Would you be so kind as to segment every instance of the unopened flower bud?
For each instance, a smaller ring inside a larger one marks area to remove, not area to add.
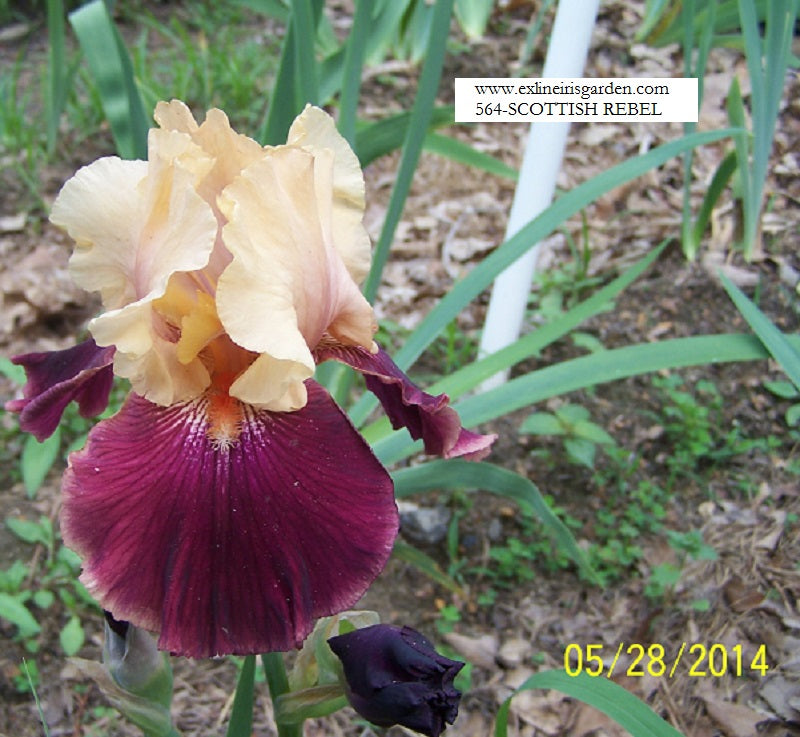
[[[431,643],[413,628],[378,624],[331,638],[327,643],[342,662],[346,682],[345,689],[349,702],[359,714],[374,724],[384,727],[399,724],[432,737],[439,737],[446,724],[452,724],[456,718],[461,695],[452,682],[465,663],[451,660],[436,652]]]
[[[172,675],[167,656],[157,650],[154,638],[148,633],[126,622],[114,619],[110,613],[106,612],[105,637],[103,652],[103,663],[79,659],[70,659],[80,672],[94,679],[112,705],[150,737],[176,737],[178,733],[173,729],[170,711],[172,696]]]
[[[105,612],[105,638],[103,652],[103,661],[115,682],[126,691],[168,707],[171,703],[173,682],[171,670],[165,654],[158,651],[155,640],[149,633],[126,622],[115,619],[109,612]]]

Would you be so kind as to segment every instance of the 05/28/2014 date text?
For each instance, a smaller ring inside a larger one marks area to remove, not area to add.
[[[658,643],[648,645],[622,642],[611,655],[611,648],[602,644],[568,644],[564,653],[564,669],[568,676],[575,677],[582,673],[595,677],[619,675],[634,677],[652,676],[672,678],[684,668],[689,677],[720,677],[728,673],[737,677],[751,673],[765,676],[769,669],[766,657],[766,645],[760,644],[753,653],[751,645],[745,648],[740,644],[729,646],[720,643],[706,644],[682,642],[672,649]]]

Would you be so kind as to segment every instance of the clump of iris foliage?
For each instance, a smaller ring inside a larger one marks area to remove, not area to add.
[[[342,42],[328,22],[322,1],[204,3],[191,19],[162,21],[139,7],[118,3],[118,13],[141,26],[141,33],[124,41],[102,2],[94,0],[66,17],[63,2],[51,0],[39,6],[47,11],[48,60],[39,99],[23,84],[24,52],[0,80],[0,144],[32,197],[44,209],[38,177],[43,166],[59,156],[72,156],[101,125],[109,125],[117,153],[122,159],[144,158],[151,112],[157,100],[180,96],[202,109],[217,105],[230,112],[234,124],[264,144],[284,141],[291,122],[307,102],[336,108],[338,129],[357,154],[362,166],[396,149],[402,150],[395,183],[363,293],[373,302],[422,149],[428,149],[501,176],[515,176],[505,165],[437,131],[453,122],[453,108],[435,105],[453,12],[471,36],[482,34],[490,2],[358,1],[348,39]],[[722,3],[696,0],[671,16],[665,2],[648,2],[641,37],[655,44],[679,41],[684,48],[687,74],[702,77],[713,44],[738,44],[745,54],[753,91],[751,102],[752,131],[746,128],[744,103],[734,83],[729,98],[730,129],[696,134],[689,126],[683,137],[612,167],[565,194],[467,274],[404,340],[394,356],[399,367],[407,371],[444,333],[451,355],[456,341],[451,331],[458,314],[525,251],[612,188],[632,180],[680,155],[686,160],[685,209],[681,236],[686,256],[695,257],[714,206],[732,180],[745,217],[741,247],[747,258],[757,252],[766,168],[787,65],[792,63],[788,45],[797,13],[796,1]],[[716,362],[775,359],[800,391],[799,341],[781,334],[738,289],[725,280],[724,285],[756,335],[708,335],[600,351],[525,374],[481,395],[472,393],[487,377],[530,358],[602,311],[659,256],[660,248],[583,300],[574,300],[541,326],[495,354],[467,363],[451,359],[430,390],[449,394],[466,427],[487,423],[552,397],[637,374]],[[399,466],[417,455],[419,446],[381,420],[371,420],[376,401],[353,390],[352,371],[325,365],[317,373],[385,464],[391,467],[397,498],[423,494],[431,490],[484,491],[513,501],[552,538],[554,561],[571,561],[588,581],[613,580],[599,558],[586,555],[576,544],[571,524],[529,479],[492,462],[432,461]],[[6,571],[0,596],[0,614],[18,626],[18,635],[33,654],[37,648],[35,611],[47,609],[57,595],[70,613],[60,640],[67,655],[78,651],[82,642],[79,619],[89,605],[74,578],[78,566],[47,521],[8,521],[15,535],[47,550],[42,587],[34,592],[23,589],[30,570]],[[567,678],[563,672],[549,670],[533,677],[520,688],[556,688],[599,706],[633,734],[676,735],[675,731],[627,692],[602,679]],[[391,53],[422,61],[418,88],[411,110],[369,122],[358,120],[361,71]],[[55,460],[80,446],[87,430],[72,413],[49,442],[22,441],[22,475],[32,496]],[[731,145],[696,214],[689,199],[692,151],[720,140]],[[227,733],[232,737],[250,733],[254,671],[252,656],[246,656]],[[254,11],[265,13],[284,29],[280,46],[271,35],[240,30],[240,21]],[[279,657],[264,657],[271,694],[278,704],[290,694]],[[442,581],[448,576],[420,552],[398,545],[395,550]],[[585,426],[579,439],[609,450],[604,431]],[[587,417],[556,412],[555,422],[573,428]],[[673,544],[691,554],[703,555],[703,547],[677,538]],[[26,124],[32,109],[44,109],[44,128]],[[588,461],[586,443],[572,445],[572,460]],[[667,577],[652,582],[651,593],[662,596],[671,583]],[[497,734],[505,734],[508,701],[498,715]],[[278,723],[281,735],[297,734],[297,723]],[[524,561],[527,549],[508,545],[509,555]],[[4,373],[19,381],[15,368],[3,363]],[[680,412],[678,387],[668,387]],[[534,18],[530,27],[537,32],[543,19]]]

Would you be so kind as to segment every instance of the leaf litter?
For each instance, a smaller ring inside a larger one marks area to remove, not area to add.
[[[572,572],[542,573],[503,592],[489,611],[474,604],[481,582],[455,603],[463,614],[452,633],[441,638],[474,664],[472,682],[456,724],[446,733],[455,737],[491,733],[496,708],[527,677],[543,669],[562,667],[566,644],[601,644],[607,662],[620,643],[661,644],[672,654],[685,642],[742,649],[745,672],[699,677],[681,667],[673,678],[614,676],[619,683],[644,700],[689,737],[783,735],[800,725],[800,589],[797,479],[787,470],[793,451],[787,443],[772,456],[752,457],[747,469],[756,483],[750,499],[738,490],[736,478],[717,473],[706,488],[690,486],[678,492],[674,520],[702,530],[704,541],[718,553],[715,560],[689,561],[668,605],[646,599],[643,579],[636,576],[602,590],[584,585]],[[797,330],[796,275],[800,270],[792,240],[800,222],[800,183],[797,154],[800,141],[800,81],[791,78],[776,135],[769,185],[772,206],[763,223],[773,245],[761,262],[746,264],[729,247],[739,216],[723,197],[714,214],[701,265],[686,264],[675,248],[617,302],[616,309],[584,325],[608,347],[648,340],[745,328],[711,275],[721,267],[740,284],[759,284],[764,309],[785,330]],[[417,173],[379,295],[378,315],[412,329],[463,274],[502,241],[514,183],[424,153]],[[97,305],[73,286],[65,268],[70,246],[50,226],[17,206],[23,198],[10,195],[0,206],[0,339],[5,354],[62,347],[84,328]],[[585,213],[591,256],[588,275],[607,278],[680,229],[682,164],[677,160],[601,197]],[[654,50],[629,44],[641,17],[641,3],[604,2],[587,65],[587,77],[668,76],[679,74],[683,64],[677,46]],[[680,136],[680,125],[573,124],[559,187],[565,191],[626,158]],[[223,734],[237,671],[229,661],[176,661],[174,712],[185,735]],[[484,41],[448,57],[440,102],[453,102],[449,76],[537,76],[543,53],[534,55],[534,69],[520,71],[516,61],[536,3],[519,2],[510,10],[498,11]],[[556,692],[523,693],[513,701],[510,734],[532,737],[615,737],[622,730],[597,711]],[[633,380],[579,397],[658,471],[658,459],[669,453],[663,430],[639,411],[653,399],[644,380]],[[39,693],[52,734],[79,734],[86,710],[104,701],[91,687],[85,695],[65,684],[85,683],[55,645],[62,621],[45,619],[46,644],[37,659],[43,675]],[[407,565],[395,560],[364,601],[388,621],[411,624],[433,635],[441,606],[448,595]],[[692,376],[713,376],[727,397],[725,420],[760,433],[783,432],[782,406],[762,393],[763,363],[695,370]],[[493,460],[524,472],[564,507],[579,509],[587,505],[581,477],[566,463],[542,469],[515,434],[524,412],[496,423],[505,438]],[[23,650],[11,642],[0,658],[0,732],[27,737],[40,733],[32,700],[10,686]],[[447,132],[518,167],[528,129],[522,124],[481,124]],[[713,52],[700,128],[726,127],[724,96],[734,72],[746,90],[744,66],[732,51]],[[377,74],[365,79],[362,114],[377,118],[413,98],[416,70],[402,62],[380,72],[394,75],[394,87],[385,87]],[[377,239],[398,161],[391,155],[367,167],[368,230]],[[479,502],[462,521],[462,539],[472,536],[475,549],[491,547],[484,528],[498,519],[504,534],[513,534],[513,520],[478,492]],[[306,735],[348,736],[377,734],[344,713],[307,723]],[[726,150],[722,143],[695,152],[693,194],[698,201]],[[566,235],[580,242],[583,223],[575,217],[545,250],[547,269],[559,269],[570,259]],[[475,333],[482,323],[488,296],[484,294],[457,320],[461,330]],[[271,703],[261,687],[257,696],[255,734],[271,736]],[[24,492],[18,483],[0,491],[4,512],[19,514]],[[86,622],[88,641],[80,655],[98,660],[101,646],[100,623]],[[655,538],[642,540],[648,567],[668,560],[669,552]],[[36,504],[54,516],[59,481],[55,472]],[[113,734],[134,735],[136,731],[106,712],[93,721]],[[564,359],[572,349],[558,344],[527,368]],[[769,669],[764,676],[747,668],[763,644]],[[428,552],[447,564],[445,542]],[[691,608],[696,599],[708,599],[707,611]],[[628,655],[618,665],[627,670],[633,662]],[[7,395],[14,390],[5,380],[0,387]],[[55,184],[72,172],[48,177]],[[344,2],[333,13],[348,12]]]

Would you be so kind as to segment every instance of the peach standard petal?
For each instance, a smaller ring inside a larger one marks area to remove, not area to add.
[[[212,163],[186,135],[172,133],[168,137],[150,137],[150,162],[123,161],[115,157],[103,158],[79,170],[64,186],[53,204],[51,219],[53,223],[65,229],[76,242],[76,249],[70,261],[70,271],[77,284],[90,291],[99,291],[106,309],[116,309],[146,297],[156,297],[162,295],[171,273],[199,269],[207,264],[216,232],[216,222],[210,209],[194,190],[194,185]]]
[[[369,237],[362,224],[365,207],[365,183],[358,158],[336,128],[333,119],[320,108],[308,105],[294,121],[288,133],[287,144],[301,147],[313,153],[321,149],[328,149],[334,153],[332,229],[334,244],[353,279],[360,284],[370,270],[371,248]]]
[[[185,133],[150,131],[148,162],[130,162],[108,157],[83,168],[66,183],[54,204],[51,219],[75,238],[77,246],[69,264],[75,280],[86,289],[99,291],[108,311],[91,322],[90,329],[99,346],[116,346],[115,373],[131,380],[137,392],[163,405],[198,395],[209,383],[208,373],[198,359],[192,365],[183,365],[176,359],[172,328],[152,307],[165,294],[172,275],[200,270],[207,266],[217,238],[218,222],[211,208],[196,191],[196,183],[210,171],[213,162]]]
[[[239,346],[270,358],[260,358],[231,385],[231,394],[241,400],[264,408],[281,409],[304,399],[299,384],[314,373],[313,350],[327,334],[347,345],[359,345],[372,350],[375,325],[372,309],[358,289],[333,242],[331,231],[333,199],[333,152],[324,149],[313,153],[285,145],[272,150],[267,157],[246,168],[220,199],[220,207],[228,222],[223,229],[223,237],[233,259],[218,281],[217,300],[218,315],[229,336]]]
[[[139,186],[147,175],[147,161],[123,161],[116,157],[104,157],[81,169],[66,182],[53,204],[50,219],[56,225],[65,229],[77,246],[70,260],[70,272],[76,283],[88,291],[99,291],[104,304],[112,310],[136,300],[137,296],[132,276],[135,266],[135,243],[140,225],[140,209],[130,205],[139,201]]]
[[[159,102],[156,107],[154,117],[164,131],[179,131],[189,135],[194,143],[200,147],[213,161],[213,165],[198,185],[198,191],[216,210],[216,198],[228,184],[232,182],[245,167],[265,155],[266,149],[253,139],[232,129],[225,113],[217,108],[209,110],[203,123],[199,127],[188,107],[178,99],[167,102]]]

